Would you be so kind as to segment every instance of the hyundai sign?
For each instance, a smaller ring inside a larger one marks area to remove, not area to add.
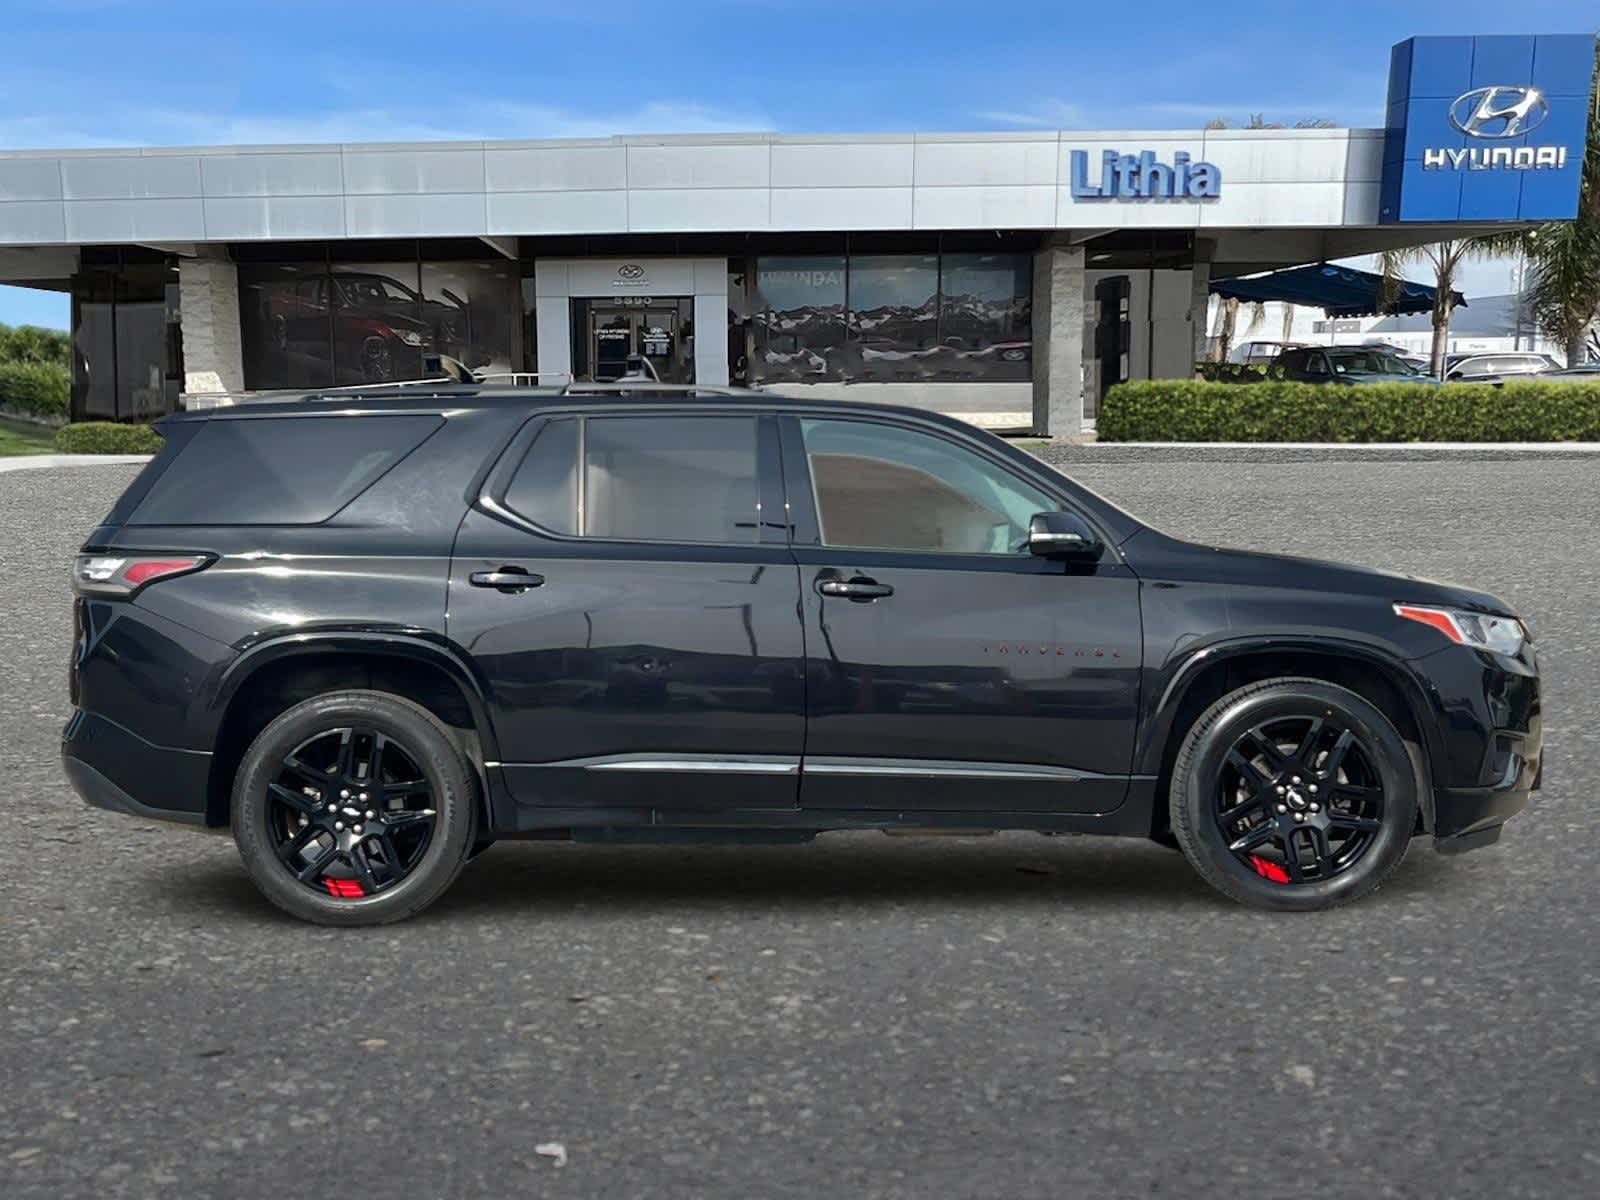
[[[1589,35],[1420,37],[1400,43],[1392,51],[1379,219],[1384,223],[1569,219],[1576,215],[1595,67],[1595,38]]]

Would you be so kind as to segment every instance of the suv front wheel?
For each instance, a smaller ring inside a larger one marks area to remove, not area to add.
[[[345,690],[308,699],[279,715],[252,742],[237,772],[232,801],[232,831],[250,876],[270,901],[303,920],[332,925],[379,924],[411,917],[438,898],[458,876],[477,840],[475,774],[445,726],[424,708],[390,693]]]
[[[1370,702],[1348,689],[1310,678],[1277,678],[1251,684],[1226,695],[1203,712],[1186,735],[1177,755],[1170,790],[1170,825],[1183,852],[1205,880],[1231,898],[1256,907],[1296,910],[1322,909],[1349,902],[1375,889],[1401,862],[1417,819],[1417,777],[1404,742],[1392,722]]]

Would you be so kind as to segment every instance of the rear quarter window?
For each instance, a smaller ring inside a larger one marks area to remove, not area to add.
[[[438,414],[361,415],[331,414],[313,416],[211,419],[203,424],[154,482],[126,522],[131,525],[274,525],[315,524],[328,519],[369,487],[444,424]]]

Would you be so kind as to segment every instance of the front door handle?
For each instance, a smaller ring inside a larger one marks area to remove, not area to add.
[[[473,572],[469,576],[469,581],[473,586],[496,589],[506,594],[518,594],[529,588],[541,586],[545,581],[544,576],[530,572],[523,568],[515,566],[502,566],[498,570]]]
[[[864,576],[858,576],[847,580],[831,578],[817,581],[817,589],[823,596],[846,598],[860,603],[890,596],[895,592],[892,586],[883,584]]]

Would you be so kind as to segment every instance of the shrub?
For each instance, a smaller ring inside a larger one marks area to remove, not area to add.
[[[159,452],[163,443],[162,436],[148,425],[107,422],[81,422],[67,425],[58,430],[56,436],[56,449],[63,453],[94,454],[153,454]]]
[[[47,364],[66,368],[69,362],[70,334],[65,331],[28,325],[14,327],[0,323],[0,362]]]
[[[65,368],[54,364],[9,362],[0,362],[0,409],[21,415],[59,421],[67,418],[70,389],[69,375]]]
[[[1499,387],[1480,384],[1417,384],[1321,385],[1270,379],[1248,388],[1194,380],[1133,381],[1114,386],[1102,400],[1096,432],[1101,441],[1380,442],[1452,441],[1469,442],[1600,441],[1600,382],[1513,381]]]

